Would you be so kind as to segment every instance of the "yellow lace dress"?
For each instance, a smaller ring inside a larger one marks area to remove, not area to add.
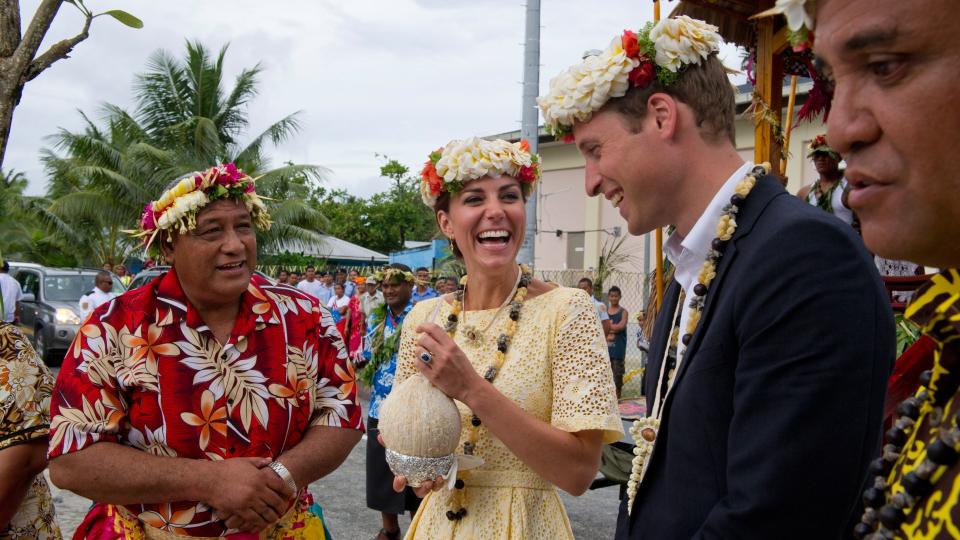
[[[493,383],[497,389],[535,417],[565,431],[602,430],[604,443],[617,441],[623,434],[606,344],[594,304],[587,294],[579,289],[557,288],[525,302],[504,364]],[[445,515],[452,507],[453,492],[445,489],[427,495],[411,523],[406,539],[465,539],[556,540],[573,538],[569,521],[555,487],[533,471],[482,425],[475,453],[485,461],[481,467],[458,474],[467,483],[463,495],[467,515],[458,521],[450,521]],[[497,337],[504,332],[509,317],[506,309],[494,320],[496,309],[467,312],[454,339],[482,375],[494,356]],[[404,322],[394,388],[416,372],[416,327],[425,320],[442,323],[450,312],[450,306],[442,297],[417,303]],[[460,449],[470,426],[471,411],[457,401],[462,421]],[[486,329],[476,342],[469,342],[462,327],[467,323],[475,328]]]

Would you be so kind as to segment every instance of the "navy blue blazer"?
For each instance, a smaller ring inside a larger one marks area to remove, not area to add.
[[[702,320],[690,343],[668,400],[647,476],[639,489],[631,516],[627,516],[624,499],[618,522],[616,539],[827,539],[847,537],[860,508],[859,500],[869,462],[878,455],[886,384],[895,357],[895,335],[891,309],[873,261],[851,226],[786,192],[774,178],[762,178],[740,208],[737,231],[726,249],[708,293]],[[671,282],[651,340],[646,391],[650,411],[680,286]]]

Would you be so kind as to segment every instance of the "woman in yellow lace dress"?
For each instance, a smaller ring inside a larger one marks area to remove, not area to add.
[[[523,241],[526,213],[523,205],[540,173],[536,157],[525,143],[473,139],[453,142],[432,154],[423,172],[422,192],[424,201],[436,211],[441,231],[453,242],[455,253],[464,260],[469,275],[463,292],[418,303],[405,320],[398,358],[397,385],[418,371],[457,402],[462,418],[461,451],[484,459],[482,467],[460,472],[454,489],[448,490],[438,482],[427,482],[416,491],[425,498],[411,524],[407,538],[439,539],[466,538],[533,540],[573,538],[572,531],[555,486],[575,495],[583,494],[597,473],[602,444],[620,439],[622,432],[606,344],[593,302],[582,290],[556,287],[522,274],[514,259]],[[394,488],[401,488],[406,482],[398,476]],[[498,357],[498,347],[506,353]]]

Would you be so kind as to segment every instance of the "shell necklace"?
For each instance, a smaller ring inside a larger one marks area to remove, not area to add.
[[[463,326],[462,326],[464,334],[472,345],[476,345],[479,341],[499,317],[503,310],[510,304],[518,289],[523,275],[523,271],[518,269],[516,281],[510,292],[488,323],[481,329],[473,325],[468,324],[466,311],[461,312]],[[463,288],[463,297],[465,298],[467,283],[466,275],[461,281]]]
[[[756,184],[757,180],[768,173],[770,167],[765,164],[754,168],[737,185],[728,205],[724,206],[722,215],[717,225],[716,235],[711,244],[711,248],[698,275],[697,282],[693,289],[693,296],[688,305],[689,313],[688,321],[681,341],[684,347],[689,345],[696,330],[705,305],[705,300],[710,284],[715,277],[719,262],[727,245],[737,229],[736,215],[740,206]],[[628,498],[627,509],[631,514],[638,488],[648,469],[649,459],[653,450],[663,414],[666,400],[675,383],[673,374],[665,375],[667,368],[667,356],[670,348],[668,343],[664,350],[653,406],[649,416],[636,420],[629,430],[636,444],[627,489]],[[686,352],[678,347],[676,368],[672,373],[678,373]],[[682,298],[678,302],[671,327],[676,326],[683,302]]]
[[[510,296],[500,310],[509,305],[509,319],[506,329],[497,339],[497,350],[493,361],[484,372],[483,379],[492,384],[505,361],[509,345],[516,332],[521,307],[526,297],[529,284],[532,280],[531,269],[522,263],[519,267],[519,277]],[[467,279],[464,275],[459,290],[455,293],[451,311],[445,324],[445,330],[452,339],[456,334],[460,314],[466,318],[463,308],[463,302]],[[463,478],[458,478],[455,483],[455,493],[451,500],[452,506],[445,514],[450,521],[458,521],[467,515],[464,500],[465,483]],[[476,414],[471,414],[471,422],[463,449],[465,455],[474,455],[482,422]],[[469,470],[463,473],[464,478],[469,475]],[[485,331],[492,325],[492,321],[484,330]],[[493,316],[495,320],[500,311]]]

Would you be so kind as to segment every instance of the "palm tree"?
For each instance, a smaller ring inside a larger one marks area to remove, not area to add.
[[[275,223],[274,228],[260,236],[261,248],[270,250],[287,238],[312,246],[322,242],[319,232],[326,223],[322,215],[306,203],[307,183],[321,181],[328,170],[320,166],[289,164],[271,170],[267,144],[280,145],[301,129],[296,112],[274,123],[245,144],[238,142],[248,127],[246,106],[255,95],[261,66],[241,70],[229,92],[223,87],[223,62],[228,47],[224,46],[214,60],[202,44],[187,42],[185,59],[179,60],[162,50],[151,55],[146,72],[137,76],[135,87],[136,109],[134,114],[110,103],[103,106],[103,128],[81,113],[86,126],[79,132],[62,130],[51,138],[55,149],[43,151],[43,158],[51,181],[48,195],[53,202],[42,216],[46,224],[62,239],[85,250],[86,262],[120,261],[137,247],[122,231],[135,227],[144,203],[158,197],[168,183],[181,175],[230,161],[258,180],[261,191],[275,191],[278,184],[289,186],[284,194],[267,202]]]

